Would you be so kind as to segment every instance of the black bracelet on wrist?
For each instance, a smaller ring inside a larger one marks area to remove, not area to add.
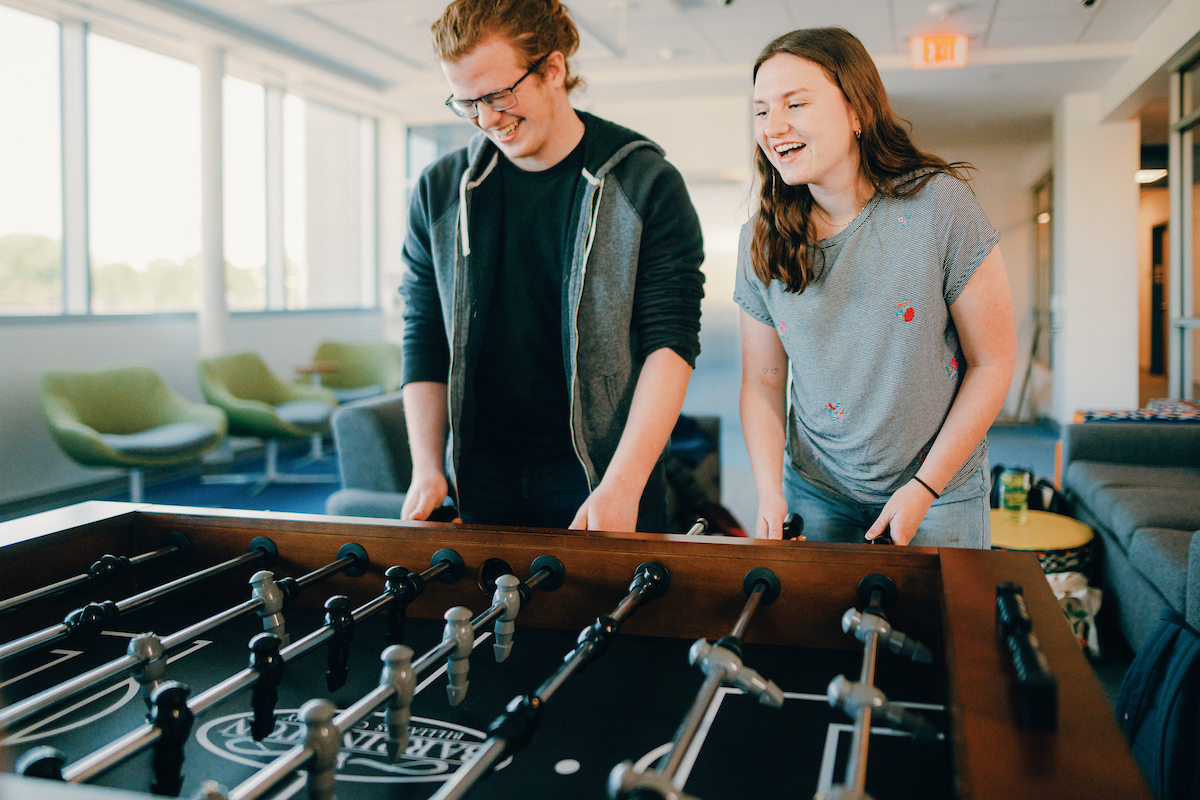
[[[914,475],[912,479],[916,481],[931,493],[935,499],[940,499],[940,494],[931,487],[921,479],[918,476]]]

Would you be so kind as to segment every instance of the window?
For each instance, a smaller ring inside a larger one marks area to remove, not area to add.
[[[1172,398],[1194,399],[1200,395],[1200,319],[1197,312],[1200,305],[1200,167],[1200,48],[1196,48],[1171,74],[1171,89],[1169,163],[1169,190],[1172,195],[1168,272],[1171,287],[1168,291],[1170,310],[1171,335],[1167,348],[1169,389]]]
[[[138,313],[191,310],[198,308],[198,276],[201,226],[199,69],[193,65],[90,33],[88,43],[89,226],[91,253],[91,306],[93,313]]]
[[[0,124],[0,226],[0,315],[60,314],[62,310],[61,248],[62,226],[61,128],[59,98],[59,28],[54,22],[0,5],[0,108],[4,118],[21,124]]]
[[[266,307],[266,142],[265,112],[266,94],[263,86],[228,76],[224,78],[223,95],[224,221],[227,305],[231,311],[261,310]]]
[[[284,97],[283,148],[284,176],[283,207],[286,262],[286,305],[287,309],[369,307],[376,304],[375,199],[375,121],[290,95]]]
[[[429,126],[412,126],[408,128],[406,170],[409,192],[415,187],[422,171],[444,155],[466,146],[479,130],[475,125],[463,123]]]
[[[0,315],[123,314],[192,311],[198,309],[202,211],[200,69],[194,64],[90,33],[85,22],[66,18],[60,23],[0,5],[0,115],[0,130]],[[225,76],[223,83],[224,220],[227,304],[232,311],[374,307],[378,304],[376,120],[284,93],[284,89]]]

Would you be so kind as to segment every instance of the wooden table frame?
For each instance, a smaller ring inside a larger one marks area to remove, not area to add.
[[[0,524],[0,595],[10,597],[84,570],[103,553],[132,554],[163,545],[173,530],[190,536],[195,551],[183,572],[244,553],[251,538],[269,536],[281,550],[276,575],[297,575],[331,561],[341,545],[352,540],[366,548],[372,564],[363,578],[334,577],[299,601],[315,608],[330,594],[346,593],[357,605],[381,592],[384,570],[396,563],[420,572],[438,548],[454,548],[466,562],[464,579],[419,597],[408,609],[413,617],[439,618],[446,607],[460,603],[480,613],[490,602],[473,580],[480,562],[490,557],[502,557],[524,578],[537,555],[555,554],[568,573],[562,588],[529,604],[518,625],[580,629],[622,597],[636,566],[647,560],[661,561],[671,573],[670,591],[629,620],[622,633],[690,639],[715,636],[731,627],[743,605],[742,578],[754,566],[769,566],[783,584],[779,600],[757,612],[747,642],[853,649],[861,645],[840,630],[840,615],[856,602],[856,586],[864,575],[880,571],[895,580],[900,599],[890,618],[895,626],[944,654],[957,788],[960,798],[1151,798],[1102,692],[1032,554],[1022,552],[770,542],[722,537],[689,538],[654,534],[584,534],[339,517],[91,502]],[[1059,683],[1058,730],[1047,734],[1024,730],[1015,724],[1012,676],[994,636],[994,586],[1002,580],[1022,582],[1035,630]],[[7,641],[54,622],[83,600],[68,597],[49,600],[25,612],[0,618],[0,641]],[[202,593],[238,602],[249,597],[244,574],[205,583]],[[6,800],[28,800],[44,790],[16,777],[3,780]],[[142,587],[130,582],[109,594],[159,584],[161,572],[142,568]]]

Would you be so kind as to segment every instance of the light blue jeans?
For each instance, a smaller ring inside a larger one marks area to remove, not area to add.
[[[990,549],[990,476],[985,463],[961,485],[935,500],[910,544],[916,546]],[[865,543],[864,534],[882,512],[883,505],[863,504],[825,490],[809,482],[797,472],[789,461],[784,465],[783,490],[790,512],[801,514],[804,521],[804,534],[808,541],[827,542]]]

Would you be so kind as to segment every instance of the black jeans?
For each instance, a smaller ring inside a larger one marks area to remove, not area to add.
[[[591,492],[582,466],[574,456],[544,464],[524,464],[484,453],[474,452],[467,457],[459,471],[457,484],[460,516],[467,523],[524,527],[567,528]],[[648,481],[639,510],[638,531],[665,532],[667,522],[662,467],[657,464]]]

